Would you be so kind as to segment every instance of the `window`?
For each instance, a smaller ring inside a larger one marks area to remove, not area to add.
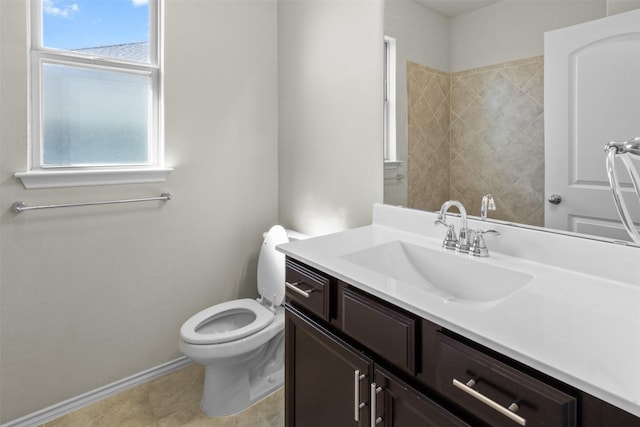
[[[396,168],[401,162],[397,160],[396,142],[396,40],[388,36],[384,36],[384,130],[384,164],[385,168]]]
[[[163,181],[172,169],[164,167],[162,142],[160,40],[161,0],[31,0],[30,103],[31,115],[29,171],[17,174],[28,188],[139,182]]]

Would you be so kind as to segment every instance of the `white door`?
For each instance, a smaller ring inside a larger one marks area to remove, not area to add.
[[[545,80],[544,85],[545,109],[545,223],[547,227],[603,236],[623,240],[630,240],[619,219],[610,190],[605,167],[604,144],[610,141],[625,141],[640,135],[640,9],[574,26],[545,33]],[[627,187],[625,200],[633,218],[640,224],[640,207],[625,169],[621,166],[617,169],[619,178]],[[558,205],[549,201],[551,195],[559,195],[562,200]],[[640,161],[635,161],[636,167],[640,168]]]

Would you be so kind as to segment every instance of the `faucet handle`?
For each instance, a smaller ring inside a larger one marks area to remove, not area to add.
[[[500,232],[496,230],[476,230],[474,239],[468,252],[473,256],[482,257],[488,257],[489,253],[484,240],[484,234],[492,235],[496,237],[500,237]]]
[[[458,237],[457,239],[455,228],[453,224],[447,224],[446,219],[439,215],[433,224],[440,225],[445,225],[448,229],[445,238],[442,245],[444,249],[448,249],[455,250],[458,244]]]
[[[437,215],[436,220],[434,220],[434,224],[437,225],[443,225],[449,227],[451,226],[446,222],[446,215],[444,215],[440,213],[440,214]]]
[[[447,225],[448,229],[447,233],[443,242],[443,248],[448,249],[454,250],[457,248],[458,244],[458,240],[454,226],[451,224],[452,225]]]

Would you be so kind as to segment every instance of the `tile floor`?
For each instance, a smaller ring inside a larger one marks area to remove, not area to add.
[[[197,427],[284,427],[284,393],[282,388],[238,415],[218,418],[209,418],[199,408],[205,370],[202,366],[193,364],[170,374],[123,392],[45,424],[39,427],[101,427],[105,426],[130,427],[176,427],[180,426]]]

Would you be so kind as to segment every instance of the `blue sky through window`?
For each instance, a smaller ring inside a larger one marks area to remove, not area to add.
[[[69,50],[149,41],[149,11],[148,0],[42,0],[42,28],[43,46],[58,49]]]

